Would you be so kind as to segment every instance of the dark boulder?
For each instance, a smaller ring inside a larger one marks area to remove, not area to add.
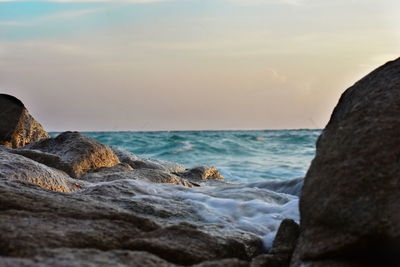
[[[117,157],[109,147],[98,142],[97,141],[78,132],[64,132],[56,137],[38,141],[27,146],[22,150],[16,152],[44,164],[66,172],[72,177],[78,178],[87,172],[95,170],[102,167],[112,167],[120,163]]]
[[[300,201],[301,225],[301,232],[296,250],[292,262],[292,266],[344,266],[351,265],[400,266],[400,156],[400,58],[382,66],[365,77],[344,92],[335,108],[328,124],[317,141],[317,153],[306,176]]]
[[[267,254],[260,255],[252,260],[251,267],[261,267],[265,266],[274,267],[282,267],[289,266],[293,252],[297,243],[298,238],[299,234],[299,226],[294,220],[288,219],[284,219],[281,223],[271,249],[269,250]]]
[[[4,94],[0,94],[0,144],[13,148],[25,146],[25,145],[39,140],[44,138],[48,138],[49,136],[43,128],[29,113],[22,102],[18,99],[10,95]]]

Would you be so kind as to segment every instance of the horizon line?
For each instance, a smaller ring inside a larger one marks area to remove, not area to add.
[[[54,131],[48,131],[48,133],[61,133],[70,131],[71,132],[93,133],[113,133],[134,132],[212,132],[219,131],[219,132],[223,131],[227,132],[232,131],[297,131],[306,130],[308,131],[323,130],[323,128],[286,128],[282,129],[214,129],[192,130],[76,130]]]

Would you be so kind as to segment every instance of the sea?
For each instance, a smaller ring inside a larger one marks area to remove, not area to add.
[[[257,235],[263,240],[266,249],[270,248],[280,223],[285,218],[289,218],[299,222],[299,196],[286,191],[274,192],[270,185],[304,177],[307,170],[315,154],[315,143],[322,130],[301,129],[303,130],[249,130],[227,131],[165,131],[143,132],[85,132],[85,134],[105,144],[118,147],[140,156],[144,157],[176,162],[184,165],[189,168],[201,165],[215,166],[225,178],[226,185],[214,185],[191,188],[179,188],[175,185],[142,184],[144,191],[148,192],[148,196],[141,196],[161,199],[176,198],[196,207],[196,211],[204,219],[204,223],[216,224]]]

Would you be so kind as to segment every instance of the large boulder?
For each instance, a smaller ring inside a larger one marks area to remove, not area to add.
[[[44,165],[25,157],[7,152],[11,150],[5,150],[0,148],[0,178],[15,179],[36,184],[46,189],[61,192],[73,192],[83,187],[85,183],[73,179],[63,172]]]
[[[86,172],[95,170],[102,167],[112,167],[120,163],[118,158],[109,147],[98,142],[97,141],[78,132],[64,132],[56,137],[42,140],[31,144],[18,151],[15,152],[35,160],[39,162],[66,172],[72,177],[77,178],[81,177]]]
[[[48,138],[49,136],[43,128],[29,113],[22,102],[18,99],[10,95],[4,94],[0,94],[0,144],[13,148],[20,147],[44,138]]]
[[[400,266],[400,146],[400,58],[382,66],[368,75],[344,92],[335,108],[328,124],[317,141],[316,155],[306,175],[300,203],[301,221],[301,232],[292,262],[292,266],[346,266],[350,265],[365,266]]]

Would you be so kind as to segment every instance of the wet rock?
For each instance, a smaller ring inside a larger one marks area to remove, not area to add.
[[[78,178],[86,172],[95,170],[95,169],[103,167],[112,167],[120,163],[117,157],[109,147],[77,132],[64,132],[56,137],[42,140],[31,144],[27,146],[22,150],[16,152],[51,167],[64,171],[70,175],[71,177]],[[36,151],[26,151],[28,150],[38,150]]]
[[[20,147],[44,138],[48,138],[49,136],[43,128],[29,113],[22,102],[18,99],[12,96],[4,94],[0,94],[0,144],[13,148]]]
[[[400,58],[382,66],[368,75],[344,92],[333,112],[330,120],[317,142],[317,153],[306,176],[300,201],[301,223],[301,232],[292,262],[292,266],[327,266],[327,261],[330,265],[345,266],[351,264],[363,266],[369,265],[382,266],[400,266],[400,219],[399,215],[400,201],[399,195],[400,191],[400,164]]]
[[[289,266],[293,252],[297,243],[298,238],[299,234],[299,226],[294,220],[288,219],[284,219],[281,223],[271,249],[268,252],[268,254],[260,255],[253,259],[251,263],[251,267],[260,267],[264,266],[279,267]]]
[[[177,173],[177,175],[186,179],[193,180],[220,180],[225,178],[219,173],[219,172],[216,168],[208,166],[199,166]]]
[[[150,182],[155,183],[167,183],[181,185],[189,187],[192,187],[192,183],[182,178],[175,175],[162,170],[156,169],[138,169],[125,172],[98,172],[88,173],[84,175],[81,179],[91,182],[105,182],[123,179],[131,179]]]
[[[7,150],[0,150],[0,178],[14,179],[31,182],[49,190],[61,192],[73,192],[83,187],[85,183],[83,182],[72,179],[64,172],[54,169],[22,156],[7,152]]]
[[[194,265],[194,267],[227,267],[225,266],[234,267],[248,267],[250,266],[248,262],[241,260],[233,258],[231,259],[227,259],[212,261],[207,261],[203,262],[200,264]]]
[[[29,267],[33,266],[38,267],[50,266],[65,267],[79,267],[83,266],[88,267],[106,267],[110,266],[133,267],[140,267],[144,266],[155,267],[169,267],[176,266],[165,261],[156,256],[149,253],[140,251],[116,250],[103,251],[95,249],[84,249],[62,248],[57,249],[51,249],[39,250],[37,255],[31,259],[27,259],[6,257],[0,257],[0,265],[6,267]]]
[[[298,238],[299,234],[299,226],[294,220],[288,219],[284,219],[281,223],[271,249],[269,250],[267,254],[260,255],[253,259],[251,263],[251,267],[264,267],[262,266],[280,267],[289,266],[293,252],[297,243]]]
[[[268,189],[273,191],[275,192],[289,194],[297,196],[300,196],[302,187],[304,182],[304,178],[303,177],[299,177],[299,178],[290,179],[286,180],[267,180],[267,181],[251,183],[247,184],[248,187],[252,187]]]
[[[147,234],[134,240],[129,245],[130,248],[136,250],[145,250],[171,262],[182,265],[189,265],[202,262],[203,261],[233,257],[241,259],[248,259],[248,255],[246,254],[244,245],[234,240],[226,239],[218,239],[200,231],[188,224],[182,224],[165,228]]]
[[[78,263],[86,263],[86,256],[93,257],[93,261],[124,261],[123,256],[113,254],[118,250],[124,250],[145,252],[154,255],[153,259],[159,259],[161,263],[190,264],[227,258],[237,258],[248,259],[258,254],[262,247],[261,239],[237,231],[227,230],[201,221],[195,211],[195,207],[183,202],[172,194],[170,198],[158,198],[155,189],[148,188],[150,184],[129,179],[106,182],[90,185],[74,193],[64,194],[44,190],[31,183],[10,179],[0,179],[0,258],[0,263],[4,258],[17,264],[20,258],[25,262],[33,261],[45,264],[57,263],[66,258]],[[43,250],[58,250],[56,254],[43,254]],[[181,223],[192,219],[195,224]],[[153,193],[145,198],[146,190]]]
[[[142,168],[151,169],[156,169],[161,170],[172,173],[178,173],[185,170],[187,168],[180,164],[173,162],[166,161],[155,159],[149,159],[141,157],[113,146],[111,147],[114,152],[118,157],[121,162],[129,164],[133,169],[144,169]]]
[[[61,248],[65,247],[76,248],[90,248],[103,250],[124,249],[130,239],[148,231],[152,231],[160,228],[157,224],[148,219],[133,214],[111,203],[107,203],[82,194],[61,194],[56,192],[46,191],[33,184],[15,180],[5,179],[0,179],[0,231],[1,235],[0,250],[0,255],[10,257],[36,257],[38,248]]]

